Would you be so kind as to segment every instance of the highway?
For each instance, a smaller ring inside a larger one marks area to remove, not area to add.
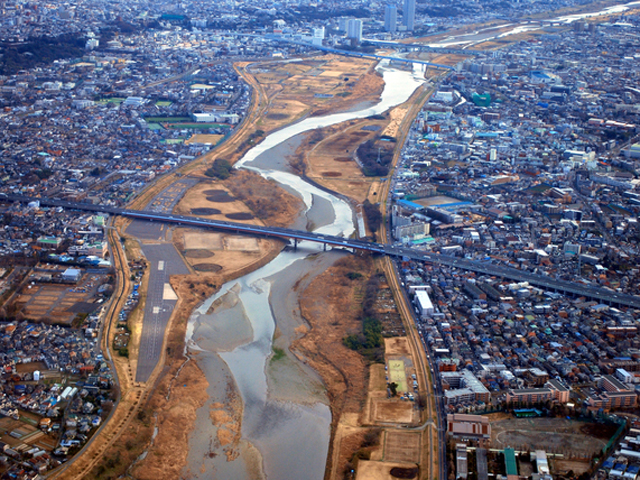
[[[291,44],[306,47],[313,48],[323,52],[346,56],[365,58],[371,58],[377,60],[387,60],[400,62],[404,63],[419,64],[439,69],[448,70],[455,70],[454,66],[448,65],[438,64],[422,60],[401,57],[387,56],[342,49],[338,49],[295,40],[272,34],[263,35],[249,34],[241,34],[229,32],[228,34],[238,37],[252,37],[261,38],[275,42]],[[396,47],[408,47],[405,45],[401,44],[397,44]]]
[[[114,215],[120,215],[136,219],[162,222],[194,227],[229,231],[241,234],[247,234],[285,239],[293,239],[297,247],[298,241],[310,241],[343,248],[365,251],[391,256],[443,265],[467,271],[505,278],[520,282],[526,282],[544,289],[588,298],[611,305],[630,307],[640,309],[640,297],[618,292],[602,287],[563,280],[542,274],[533,273],[510,267],[490,263],[427,252],[410,248],[370,242],[279,227],[268,227],[179,215],[127,209],[109,206],[81,203],[45,198],[0,194],[0,201],[12,201],[24,203],[37,202],[41,205],[93,212],[102,212]]]
[[[401,49],[419,50],[439,54],[447,54],[471,56],[480,56],[486,54],[483,50],[473,50],[457,48],[432,46],[430,45],[415,43],[403,43],[390,41],[386,41],[364,38],[362,42],[368,42],[383,47],[387,47]]]

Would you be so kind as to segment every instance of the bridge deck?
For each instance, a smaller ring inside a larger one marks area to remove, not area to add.
[[[427,252],[408,248],[370,242],[285,228],[250,225],[233,222],[204,219],[196,217],[126,209],[122,208],[73,202],[44,198],[36,198],[18,195],[0,195],[0,201],[5,200],[27,203],[38,201],[42,205],[125,216],[142,220],[157,221],[201,228],[208,228],[255,235],[316,242],[339,247],[359,250],[439,264],[488,275],[506,278],[518,281],[525,281],[543,288],[589,298],[613,305],[625,306],[640,309],[640,297],[616,292],[605,288],[567,281],[540,274],[536,274],[514,268]]]

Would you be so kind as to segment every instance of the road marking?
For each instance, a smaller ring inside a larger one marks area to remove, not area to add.
[[[164,268],[165,262],[163,261],[159,261],[158,264],[158,270],[160,271],[164,270]]]
[[[165,283],[164,286],[163,296],[162,300],[178,300],[177,294],[175,292],[169,283]]]

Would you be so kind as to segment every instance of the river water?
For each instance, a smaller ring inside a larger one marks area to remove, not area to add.
[[[611,6],[595,12],[571,14],[541,21],[529,21],[518,24],[508,24],[500,25],[479,30],[466,34],[448,37],[438,42],[428,44],[428,46],[437,47],[453,47],[468,48],[479,43],[499,38],[503,38],[512,35],[523,33],[529,31],[539,30],[543,24],[556,23],[564,23],[566,24],[592,17],[622,13],[640,5],[640,1],[635,1],[627,3]],[[499,34],[495,31],[506,27],[513,27],[506,31]]]
[[[225,284],[218,293],[206,301],[189,319],[186,343],[208,380],[210,401],[197,412],[196,426],[191,434],[187,470],[189,478],[280,479],[288,478],[323,479],[329,445],[331,416],[323,386],[318,376],[289,353],[272,362],[274,336],[279,345],[286,347],[301,319],[296,317],[297,298],[292,286],[303,279],[308,284],[314,276],[326,269],[340,254],[336,252],[321,253],[322,246],[303,241],[297,251],[285,251],[265,266],[239,279]],[[416,66],[414,71],[396,70],[383,65],[377,68],[386,83],[379,103],[349,112],[309,118],[271,134],[246,154],[236,167],[250,169],[300,195],[305,204],[307,223],[317,232],[348,237],[354,232],[353,213],[347,202],[306,182],[289,171],[283,159],[299,142],[300,134],[346,121],[382,113],[407,100],[424,81],[422,67]],[[229,400],[229,378],[240,394],[243,410],[239,455],[225,456],[225,446],[216,440],[217,427],[211,421],[210,412]]]

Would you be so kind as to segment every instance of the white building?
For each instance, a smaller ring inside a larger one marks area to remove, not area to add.
[[[419,312],[419,314],[423,317],[433,314],[435,310],[427,292],[424,290],[419,290],[415,292],[415,299]]]
[[[407,29],[409,31],[413,31],[415,23],[415,8],[416,0],[404,0],[403,9],[403,24]]]
[[[62,278],[63,280],[72,282],[76,282],[81,279],[82,274],[81,270],[72,268],[67,268],[62,274]]]
[[[362,39],[362,20],[356,19],[349,19],[347,23],[347,38],[357,40],[359,43]]]
[[[385,31],[392,33],[396,32],[397,28],[397,7],[391,4],[387,4],[385,8],[384,27]]]

